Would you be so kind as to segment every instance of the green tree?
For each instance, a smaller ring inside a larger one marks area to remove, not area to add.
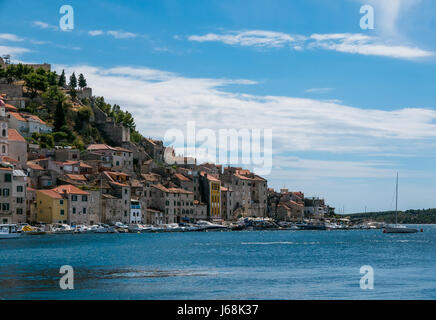
[[[66,97],[64,93],[61,91],[57,85],[51,85],[42,95],[41,93],[41,97],[43,101],[50,111],[53,112],[59,101],[64,102],[66,101]]]
[[[77,79],[74,72],[73,72],[71,76],[70,77],[69,85],[70,89],[76,89],[77,85]]]
[[[65,87],[66,83],[65,71],[63,69],[62,72],[59,78],[58,85],[58,86],[63,87]]]
[[[57,104],[54,116],[54,127],[55,131],[61,131],[61,128],[66,125],[66,119],[65,112],[62,101],[59,101]]]
[[[81,72],[79,75],[78,82],[78,86],[82,89],[86,87],[87,87],[87,83],[85,78]]]
[[[45,91],[47,88],[48,84],[47,79],[45,74],[38,73],[36,72],[32,72],[32,73],[25,75],[24,78],[26,87],[29,89],[31,98],[35,98],[39,90],[40,91]]]
[[[70,94],[73,99],[75,98],[77,93],[76,89],[77,85],[77,80],[74,71],[70,77],[69,86],[70,90]]]

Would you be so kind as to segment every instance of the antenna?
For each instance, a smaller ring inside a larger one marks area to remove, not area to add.
[[[2,57],[4,61],[5,64],[9,65],[10,63],[10,58],[11,58],[9,54],[5,54],[7,55],[3,55],[3,57]]]

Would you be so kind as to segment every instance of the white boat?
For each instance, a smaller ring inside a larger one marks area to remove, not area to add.
[[[386,225],[383,229],[383,233],[416,233],[419,231],[417,230],[418,229],[410,228],[404,225],[398,224],[398,174],[397,172],[396,185],[396,197],[395,218],[395,224],[393,225]]]
[[[88,233],[92,231],[93,230],[89,227],[84,225],[77,225],[75,228],[75,233]]]
[[[208,221],[201,220],[196,223],[197,227],[198,226],[205,229],[206,230],[221,230],[228,229],[227,227],[219,224],[215,224]]]
[[[0,227],[0,239],[11,239],[18,238],[22,235],[21,234],[17,225],[13,224],[1,224]]]
[[[57,225],[53,225],[52,229],[52,233],[55,234],[73,234],[75,230],[76,229],[70,228],[72,227],[66,224],[55,224]]]
[[[152,230],[152,226],[140,224],[132,224],[128,226],[129,233],[130,232],[135,233],[139,233],[148,232]]]

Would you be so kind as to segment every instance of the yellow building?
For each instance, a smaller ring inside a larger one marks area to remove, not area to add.
[[[37,222],[52,223],[67,223],[68,219],[68,214],[67,199],[65,199],[58,193],[52,190],[36,190],[36,195],[37,213],[36,218]]]
[[[199,173],[204,179],[205,185],[204,183],[206,199],[208,199],[208,209],[209,213],[208,216],[212,219],[221,219],[221,184],[219,179],[210,174],[204,172]]]
[[[217,219],[221,218],[221,194],[220,181],[213,177],[209,177],[208,175],[208,179],[210,184],[210,202],[211,206],[210,208],[211,218],[215,218]]]

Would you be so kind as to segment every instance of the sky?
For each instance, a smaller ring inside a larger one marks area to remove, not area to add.
[[[272,170],[265,177],[271,187],[304,192],[306,196],[324,197],[328,203],[345,213],[394,209],[395,175],[399,172],[399,210],[436,207],[436,36],[436,2],[431,0],[282,0],[267,0],[117,1],[0,1],[0,55],[10,54],[14,62],[50,63],[55,71],[83,73],[95,95],[102,96],[110,103],[116,103],[134,115],[138,131],[147,137],[162,139],[170,128],[186,131],[187,121],[195,121],[196,129],[252,129],[272,130]],[[74,30],[64,31],[60,28],[60,6],[70,4],[74,11]],[[359,11],[364,4],[374,8],[374,29],[362,29],[360,22],[365,13]]]

